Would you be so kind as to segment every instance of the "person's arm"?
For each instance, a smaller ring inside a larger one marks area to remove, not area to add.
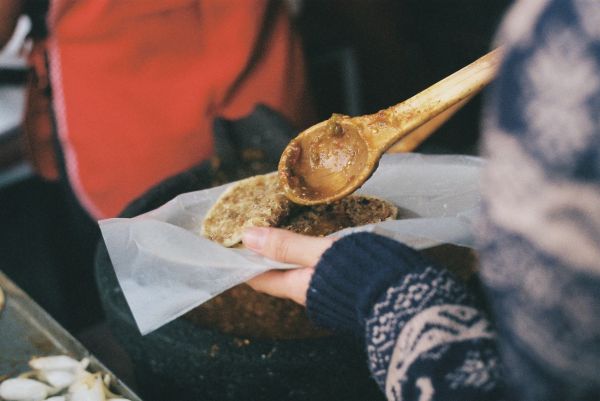
[[[24,4],[25,0],[2,0],[0,3],[0,51],[6,45],[12,36],[19,18],[23,11]]]
[[[485,285],[499,334],[498,340],[512,397],[521,400],[600,400],[600,80],[600,2],[592,0],[552,0],[539,2],[517,2],[502,26],[500,40],[506,46],[505,61],[487,103],[484,130],[488,161],[483,179],[484,219],[481,225],[482,280]]]
[[[423,258],[420,253],[398,242],[372,234],[353,234],[333,242],[327,238],[311,238],[276,229],[250,229],[244,239],[245,245],[273,259],[299,264],[307,268],[283,272],[271,271],[249,282],[255,289],[306,304],[308,314],[315,323],[331,330],[353,334],[365,340],[372,375],[390,400],[482,400],[497,400],[501,397],[500,368],[496,351],[493,331],[481,308],[480,302],[468,292],[466,286],[444,269]]]
[[[498,400],[501,394],[499,362],[495,348],[495,334],[479,303],[467,290],[466,286],[445,269],[432,263],[416,251],[402,244],[384,237],[365,233],[351,235],[336,241],[330,249],[324,253],[316,268],[309,287],[307,299],[307,311],[312,320],[322,326],[339,331],[348,331],[365,338],[372,375],[390,400]]]

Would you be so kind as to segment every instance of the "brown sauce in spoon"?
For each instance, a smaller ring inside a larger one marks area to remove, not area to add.
[[[282,180],[287,184],[285,190],[291,192],[297,197],[311,201],[317,201],[339,193],[342,189],[349,186],[363,169],[368,157],[368,147],[359,133],[357,127],[350,121],[350,117],[334,114],[322,127],[308,135],[302,135],[291,141],[281,158],[287,162],[281,170]]]

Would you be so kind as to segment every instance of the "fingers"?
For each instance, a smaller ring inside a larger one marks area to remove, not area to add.
[[[316,265],[324,251],[328,249],[333,242],[333,238],[311,237],[298,234],[286,230],[271,228],[263,228],[253,227],[245,230],[243,237],[243,242],[246,247],[255,251],[271,259],[287,263],[297,264],[302,266],[313,267]]]
[[[302,305],[306,304],[306,294],[314,271],[313,267],[317,264],[323,252],[331,246],[333,239],[327,238],[311,237],[298,234],[286,230],[270,228],[250,228],[244,231],[243,242],[245,246],[273,260],[305,266],[305,268],[281,271],[270,271],[262,274],[247,282],[254,289],[277,297],[290,299]]]
[[[306,295],[314,269],[310,268],[301,268],[303,269],[285,270],[286,271],[277,270],[269,271],[253,278],[247,282],[254,290],[268,294],[277,297],[290,299],[295,302],[305,306],[306,302]]]

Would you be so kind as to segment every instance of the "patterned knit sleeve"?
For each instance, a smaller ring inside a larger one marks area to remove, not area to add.
[[[485,120],[485,148],[489,160],[484,177],[484,219],[481,225],[482,278],[491,306],[511,398],[522,400],[600,400],[600,0],[529,0],[515,3],[502,26],[498,40],[507,46],[503,69],[488,99]]]
[[[350,235],[339,240],[323,255],[313,275],[307,296],[307,308],[310,318],[321,326],[338,331],[350,332],[365,339],[369,358],[368,362],[373,376],[389,400],[500,400],[500,372],[493,329],[482,311],[481,302],[457,279],[445,269],[436,266],[416,251],[398,242],[377,235],[363,233]]]

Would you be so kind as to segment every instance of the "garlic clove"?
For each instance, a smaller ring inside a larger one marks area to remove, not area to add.
[[[38,374],[39,378],[47,382],[51,386],[57,389],[63,389],[71,385],[76,379],[76,375],[72,372],[59,370],[45,371],[41,370]]]
[[[43,401],[48,395],[49,391],[49,387],[39,381],[23,378],[16,378],[12,379],[7,379],[0,384],[0,398],[1,398],[7,401]]]
[[[90,375],[73,383],[70,387],[66,397],[67,401],[106,401],[106,398],[104,394],[103,383],[99,374],[93,374],[95,375]]]
[[[57,356],[52,356],[33,358],[29,361],[30,368],[37,370],[62,370],[75,371],[79,369],[81,365],[79,361],[76,360],[65,355],[55,355]]]

